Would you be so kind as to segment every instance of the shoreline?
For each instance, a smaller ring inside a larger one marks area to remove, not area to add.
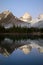
[[[37,35],[38,36],[43,35],[43,33],[37,32],[35,33],[0,33],[0,35]]]

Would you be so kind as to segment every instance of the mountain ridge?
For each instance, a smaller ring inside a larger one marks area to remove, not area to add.
[[[24,15],[19,18],[13,15],[13,13],[8,10],[5,11],[4,10],[1,14],[0,12],[0,25],[1,25],[7,28],[14,26],[13,25],[17,26],[26,27],[36,27],[40,28],[42,26],[43,28],[43,14],[41,14],[36,18],[38,19],[33,19],[31,15],[30,14],[26,12]]]

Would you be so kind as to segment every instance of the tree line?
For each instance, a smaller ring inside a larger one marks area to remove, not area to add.
[[[6,28],[8,29],[4,28],[4,26],[0,26],[0,33],[30,33],[34,32],[32,33],[37,32],[42,32],[43,34],[43,28],[32,28],[34,27],[28,28],[24,27],[20,27],[16,26],[18,27],[14,26],[10,28]]]

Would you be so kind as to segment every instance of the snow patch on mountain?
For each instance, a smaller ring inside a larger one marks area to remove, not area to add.
[[[32,18],[30,14],[26,12],[23,16],[19,17],[21,18],[19,19],[25,22],[29,22],[28,23],[32,20]]]

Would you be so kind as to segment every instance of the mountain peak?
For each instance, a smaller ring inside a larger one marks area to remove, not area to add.
[[[4,11],[0,14],[1,18],[5,18],[10,14],[12,13],[8,10],[6,10]]]
[[[30,14],[26,12],[22,17],[25,18],[29,18],[30,16]]]
[[[4,14],[8,14],[12,13],[8,10],[1,12]]]
[[[38,19],[43,19],[43,14],[40,14],[38,17]]]
[[[26,12],[21,18],[20,16],[20,20],[27,22],[32,20],[32,18],[30,14]]]

